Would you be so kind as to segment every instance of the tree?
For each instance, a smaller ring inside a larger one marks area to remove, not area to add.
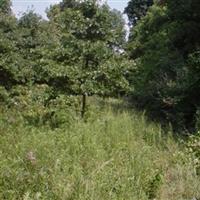
[[[159,3],[152,6],[146,16],[132,29],[127,48],[130,58],[135,60],[137,64],[137,68],[133,70],[132,80],[134,87],[134,100],[138,107],[143,109],[147,109],[153,118],[162,119],[173,124],[174,127],[179,128],[193,129],[195,125],[195,116],[199,106],[199,90],[198,65],[200,41],[198,36],[200,32],[199,4],[196,0],[188,1],[181,0],[177,1],[165,1],[164,6]]]
[[[58,31],[55,28],[50,22],[43,19],[37,14],[31,10],[28,12],[23,14],[23,15],[18,21],[18,26],[19,38],[17,44],[18,49],[20,54],[26,62],[24,65],[24,70],[26,81],[27,83],[38,84],[47,84],[52,87],[55,83],[52,73],[53,69],[57,66],[57,63],[53,61],[54,51],[59,46],[59,42],[57,38]]]
[[[0,3],[0,13],[7,14],[7,15],[11,15],[12,11],[11,10],[11,1],[9,0],[1,0]]]
[[[19,81],[19,72],[18,72],[20,60],[20,55],[18,54],[18,50],[16,46],[16,42],[18,37],[17,32],[17,22],[15,17],[11,15],[10,2],[11,1],[7,1],[3,0],[0,4],[0,85],[7,87],[5,88],[9,88],[11,87]]]
[[[143,17],[145,16],[149,8],[149,7],[153,5],[153,0],[130,0],[128,3],[127,7],[125,8],[124,13],[128,15],[129,23],[130,25],[135,26],[138,21]]]
[[[42,49],[47,43],[47,41],[48,37],[47,37],[45,32],[45,28],[47,28],[45,25],[45,21],[42,20],[42,18],[31,10],[31,11],[28,12],[23,14],[22,16],[18,21],[18,26],[19,38],[17,44],[17,46],[19,50],[20,55],[27,61],[24,65],[24,70],[25,74],[26,82],[33,82],[33,83],[39,78],[40,74],[37,73],[38,63],[39,61],[42,57]]]
[[[124,22],[120,13],[116,11],[111,11],[107,5],[99,5],[97,1],[93,1],[89,0],[85,1],[77,1],[64,1],[57,5],[52,7],[49,12],[48,15],[50,19],[57,27],[60,31],[60,46],[56,49],[54,58],[55,58],[60,67],[58,69],[62,68],[62,76],[66,83],[70,84],[70,88],[74,94],[82,95],[82,116],[84,116],[86,104],[86,96],[89,95],[97,94],[101,95],[108,94],[108,83],[110,81],[111,74],[110,68],[115,65],[115,58],[119,57],[125,39]],[[117,76],[115,82],[113,75],[112,87],[127,86],[126,80]],[[123,73],[119,74],[119,70],[123,71],[125,69],[118,69],[117,74],[123,76]],[[64,89],[68,86],[62,85]],[[109,88],[110,92],[114,89]],[[111,63],[107,61],[114,61]],[[111,72],[114,73],[115,69]],[[123,83],[119,82],[123,80]]]

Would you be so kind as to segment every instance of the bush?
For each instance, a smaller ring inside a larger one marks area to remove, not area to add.
[[[80,105],[79,98],[75,96],[71,96],[55,94],[52,94],[52,90],[46,85],[37,85],[33,86],[17,86],[13,87],[10,91],[8,91],[1,87],[1,94],[0,98],[2,99],[2,106],[8,108],[8,111],[4,113],[5,118],[10,117],[5,115],[9,115],[10,111],[17,113],[24,119],[22,123],[31,126],[39,127],[44,126],[52,128],[52,129],[57,128],[61,128],[64,124],[70,126],[73,120],[75,120],[79,117],[80,109]]]

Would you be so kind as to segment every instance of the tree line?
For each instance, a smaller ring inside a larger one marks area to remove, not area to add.
[[[24,85],[29,84],[46,84],[53,89],[55,97],[59,93],[78,95],[83,95],[83,106],[82,115],[84,115],[86,95],[100,95],[104,96],[113,95],[124,91],[128,86],[128,82],[125,77],[126,69],[126,62],[123,57],[121,52],[125,41],[125,36],[124,21],[120,12],[110,9],[106,4],[100,5],[97,1],[93,0],[86,1],[64,0],[59,4],[51,6],[47,12],[48,20],[44,20],[38,15],[32,11],[23,14],[22,18],[18,19],[12,14],[10,7],[10,1],[4,0],[1,5],[1,19],[0,26],[1,33],[0,54],[1,58],[0,69],[0,84],[7,89],[9,89],[18,84]]]
[[[141,109],[146,109],[148,113],[152,117],[172,124],[175,129],[194,131],[195,128],[199,130],[200,98],[200,11],[200,4],[198,0],[179,0],[175,1],[171,0],[159,0],[155,1],[145,0],[139,1],[135,0],[131,0],[125,10],[128,15],[131,26],[131,31],[127,45],[127,51],[130,59],[133,59],[136,63],[136,67],[132,70],[132,74],[129,79],[134,89],[132,95],[134,104]]]
[[[47,12],[48,20],[43,19],[32,11],[26,12],[18,20],[11,11],[11,2],[7,0],[2,0],[0,4],[0,87],[8,91],[16,85],[39,85],[45,84],[52,89],[52,98],[61,93],[68,95],[82,95],[82,115],[84,115],[87,95],[111,96],[126,95],[130,97],[131,104],[137,108],[146,111],[149,116],[164,123],[171,123],[174,129],[194,131],[200,127],[200,56],[200,5],[198,0],[179,0],[175,1],[169,0],[130,0],[124,12],[129,17],[130,34],[127,42],[126,37],[125,22],[120,11],[111,10],[106,3],[101,4],[96,0],[81,1],[77,0],[64,0],[60,3],[50,7]]]

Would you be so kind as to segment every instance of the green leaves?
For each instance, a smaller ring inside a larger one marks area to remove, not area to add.
[[[54,90],[57,95],[60,93],[82,95],[86,94],[91,95],[115,95],[128,90],[128,83],[124,72],[128,65],[124,63],[124,59],[122,53],[125,39],[124,21],[121,14],[117,11],[111,10],[106,4],[100,5],[97,0],[78,1],[74,0],[68,1],[64,1],[51,7],[48,12],[49,21],[46,21],[32,11],[23,14],[18,20],[11,16],[6,16],[5,19],[0,18],[0,47],[0,84],[6,86],[10,89],[17,84],[27,85],[40,84],[45,84]]]
[[[1,0],[0,3],[0,13],[11,15],[11,1],[9,0]]]
[[[153,5],[153,0],[130,0],[127,7],[126,7],[124,12],[128,15],[129,20],[130,24],[131,25],[135,26],[138,21],[143,17],[145,16],[149,8],[149,7]]]
[[[176,128],[182,128],[191,129],[195,123],[195,115],[197,107],[199,107],[199,75],[198,50],[200,45],[198,36],[200,32],[199,19],[199,15],[196,8],[200,6],[195,0],[189,1],[166,1],[163,5],[159,4],[155,4],[150,8],[148,13],[138,22],[136,26],[132,27],[127,48],[130,58],[136,60],[137,64],[137,70],[133,70],[131,81],[133,83],[134,91],[133,95],[137,105],[141,108],[147,109],[153,118],[162,119],[171,123]]]
[[[110,93],[107,91],[113,92],[113,88],[118,87],[114,78],[110,74],[118,71],[112,70],[108,70],[110,66],[116,67],[114,58],[118,56],[116,50],[121,48],[123,44],[125,36],[124,26],[124,22],[122,19],[121,14],[115,11],[111,11],[107,5],[100,5],[95,1],[83,1],[85,2],[72,1],[68,2],[64,1],[58,5],[54,6],[50,9],[48,14],[50,17],[51,23],[58,27],[60,34],[59,38],[60,42],[59,45],[54,53],[53,60],[66,68],[67,77],[69,78],[72,91],[77,94],[81,94],[86,93],[90,95],[97,94]],[[109,81],[116,85],[107,84]],[[115,79],[121,78],[118,74]],[[99,80],[99,77],[104,77],[103,79]],[[111,77],[113,80],[106,80]]]

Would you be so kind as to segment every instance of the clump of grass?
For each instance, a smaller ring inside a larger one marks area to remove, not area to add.
[[[75,120],[70,126],[66,125],[56,129],[37,127],[32,127],[24,125],[16,124],[12,126],[6,126],[4,121],[4,127],[1,131],[0,136],[0,199],[45,199],[81,200],[124,199],[137,200],[160,199],[160,200],[171,199],[176,200],[198,198],[200,188],[199,186],[200,182],[191,165],[184,160],[182,153],[177,143],[170,137],[166,137],[163,142],[162,131],[158,124],[146,122],[144,115],[120,109],[121,112],[113,111],[112,104],[116,101],[109,100],[109,103],[100,108],[96,108],[90,105],[91,108],[86,115],[88,120]]]

